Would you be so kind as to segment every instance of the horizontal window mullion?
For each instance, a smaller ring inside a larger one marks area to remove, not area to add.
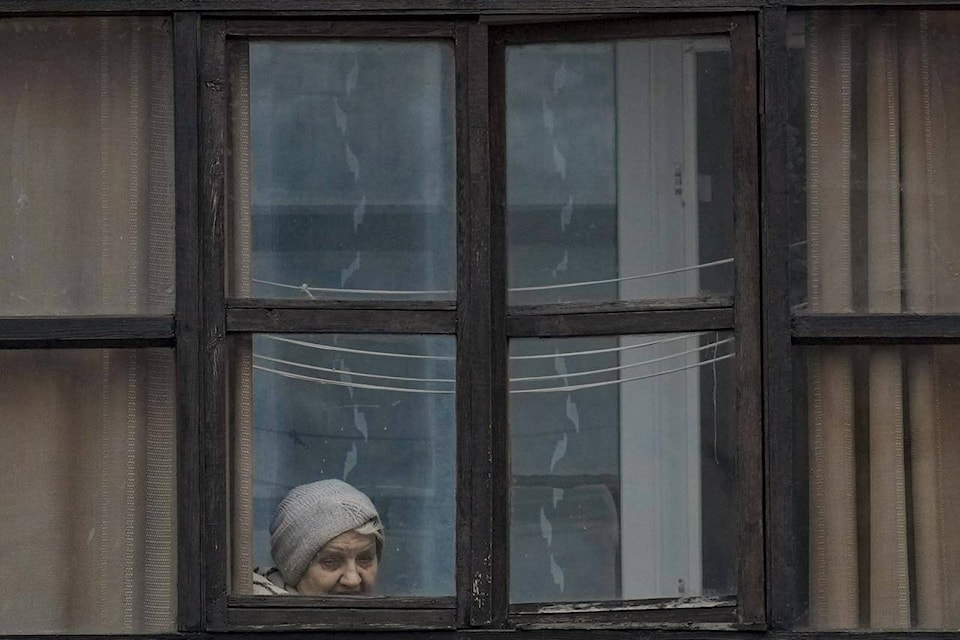
[[[228,598],[228,606],[246,608],[285,608],[289,610],[298,610],[302,608],[332,609],[341,611],[345,608],[350,609],[453,609],[457,603],[455,597],[420,597],[414,596],[402,597],[388,596],[384,597],[354,596],[314,597],[297,595],[295,596],[232,596]]]
[[[575,603],[567,607],[561,605],[548,605],[549,612],[539,612],[525,613],[519,612],[517,606],[511,607],[510,621],[516,628],[524,630],[549,629],[559,629],[575,627],[594,629],[599,626],[615,626],[625,628],[640,626],[679,623],[695,627],[699,623],[708,623],[712,625],[727,623],[733,628],[737,620],[735,607],[728,602],[721,606],[708,606],[700,608],[658,608],[631,610],[585,610]]]
[[[375,3],[356,3],[332,5],[324,0],[284,0],[281,4],[274,0],[245,0],[240,7],[237,0],[191,0],[187,3],[183,0],[46,0],[41,11],[46,14],[68,14],[87,13],[110,14],[153,13],[179,11],[209,11],[231,16],[242,15],[248,12],[261,15],[280,11],[309,15],[338,17],[380,15],[391,16],[404,12],[463,14],[471,10],[473,14],[488,15],[543,13],[543,8],[534,0],[519,4],[514,0],[501,0],[484,3],[481,8],[474,4],[466,8],[462,0],[443,0],[439,2],[412,2],[408,0],[393,0]],[[579,0],[555,0],[549,7],[564,14],[622,13],[626,11],[621,0],[608,0],[587,4]],[[691,12],[730,7],[731,3],[726,0],[662,0],[653,5],[653,11],[671,10]],[[37,13],[38,9],[31,0],[0,0],[0,13]],[[738,9],[779,4],[779,0],[744,0],[735,4]],[[903,4],[906,0],[869,0],[873,4]],[[868,0],[853,0],[846,4],[866,4]],[[808,0],[802,4],[814,3]]]
[[[690,628],[665,630],[654,628],[636,628],[626,632],[614,624],[605,628],[575,629],[558,634],[557,630],[541,629],[525,629],[522,636],[524,640],[555,640],[559,637],[574,639],[588,637],[592,640],[623,640],[626,636],[633,640],[703,640],[708,637],[723,640],[908,640],[918,637],[955,640],[960,639],[960,633],[953,631],[929,631],[889,630],[881,632],[857,630],[814,631],[802,630],[730,630],[725,628],[695,629]],[[158,640],[218,640],[229,637],[234,640],[262,640],[266,635],[263,630],[205,633],[197,632],[178,633],[90,635],[74,634],[53,637],[67,637],[71,640]],[[450,629],[420,634],[430,640],[502,640],[512,634],[508,631],[498,629],[454,630]],[[410,640],[410,630],[384,629],[376,632],[375,640]],[[309,633],[310,640],[344,640],[343,631],[322,629]],[[43,640],[52,636],[46,635],[17,635],[7,634],[0,637],[19,640]]]
[[[403,609],[347,608],[327,609],[302,607],[292,608],[247,608],[234,606],[226,608],[225,627],[233,631],[246,630],[314,630],[321,629],[342,630],[409,629],[427,630],[432,629],[452,629],[455,625],[455,608],[431,609]]]
[[[156,316],[74,316],[52,317],[14,317],[0,318],[0,349],[37,348],[108,348],[131,347],[161,347],[174,345],[176,336],[174,315]]]
[[[682,311],[702,309],[725,309],[733,307],[733,296],[702,296],[700,297],[655,299],[657,300],[616,301],[588,303],[580,302],[532,305],[518,305],[509,307],[509,316],[564,315],[568,314],[667,311]]]
[[[227,309],[293,309],[307,311],[353,311],[357,310],[392,311],[447,311],[456,309],[456,304],[452,301],[415,301],[363,300],[293,300],[265,298],[236,298],[226,300]]]
[[[956,7],[952,4],[942,0],[938,2],[922,3],[915,0],[786,0],[780,4],[789,9],[798,8],[824,8],[837,9],[861,7],[868,7],[872,8],[882,6],[898,7],[935,8],[939,6],[946,8]]]
[[[518,315],[508,312],[507,333],[509,337],[553,337],[607,335],[727,330],[734,329],[734,309],[686,309],[680,310],[597,313]]]
[[[918,315],[914,314],[805,314],[794,316],[791,321],[791,335],[793,344],[865,344],[888,343],[943,343],[960,342],[960,314]]]
[[[456,325],[456,312],[452,310],[346,309],[331,309],[237,308],[228,308],[226,312],[226,328],[228,332],[268,332],[323,333],[338,332],[347,333],[454,334]]]
[[[732,596],[697,598],[691,601],[679,600],[675,598],[662,598],[638,600],[611,600],[595,602],[543,603],[527,603],[511,605],[510,612],[515,615],[567,613],[575,612],[601,614],[608,612],[613,613],[621,613],[643,611],[661,611],[665,609],[676,609],[690,611],[713,608],[727,608],[735,606],[736,598]]]
[[[447,21],[425,22],[376,22],[299,20],[295,21],[262,20],[241,20],[227,22],[226,33],[228,37],[306,37],[317,38],[324,37],[395,38],[452,38],[454,34],[454,23]]]
[[[609,22],[594,20],[577,23],[564,22],[514,25],[503,27],[496,37],[506,44],[518,44],[548,42],[570,42],[625,38],[641,38],[710,35],[722,35],[730,33],[733,29],[730,17],[673,17],[651,20],[647,18],[633,19],[628,18]]]
[[[239,8],[235,0],[192,0],[186,8],[183,0],[47,0],[41,9],[44,14],[107,14],[162,13],[185,10],[218,12],[224,15],[238,16],[248,12],[261,15],[278,10],[277,0],[249,0]],[[845,0],[838,2],[831,0],[748,0],[732,3],[727,0],[663,0],[651,4],[645,12],[677,11],[690,13],[721,9],[732,10],[754,10],[766,7],[811,7],[828,5],[832,8],[867,6],[921,6],[925,7],[952,6],[947,0],[920,3],[916,0]],[[285,0],[279,9],[304,15],[339,17],[346,15],[394,15],[400,11],[440,14],[462,14],[466,11],[461,0],[445,0],[431,3],[396,0],[374,4],[352,3],[348,6],[333,6],[321,0]],[[628,11],[620,0],[607,0],[586,4],[579,0],[556,0],[548,6],[562,15],[588,15],[592,17],[602,13],[624,13]],[[501,21],[503,15],[518,14],[523,17],[532,14],[543,13],[543,8],[534,0],[519,4],[510,0],[484,3],[482,9],[472,6],[473,14],[496,16]],[[15,14],[36,13],[37,9],[30,0],[0,0],[0,14]],[[638,11],[634,6],[633,13],[644,12],[642,7]]]

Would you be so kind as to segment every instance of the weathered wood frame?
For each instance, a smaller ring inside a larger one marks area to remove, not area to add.
[[[285,306],[281,301],[225,301],[215,268],[222,256],[209,256],[202,248],[223,246],[214,211],[224,192],[213,184],[224,158],[209,150],[223,139],[200,139],[214,128],[209,107],[217,87],[200,82],[201,32],[228,17],[307,19],[379,16],[385,18],[463,16],[454,28],[475,61],[469,77],[478,79],[466,89],[473,123],[490,117],[483,79],[497,73],[481,55],[487,50],[487,24],[642,15],[734,13],[757,20],[757,73],[752,87],[761,97],[752,118],[759,117],[761,314],[752,316],[754,330],[762,328],[762,409],[765,499],[750,508],[764,507],[766,577],[761,581],[765,594],[766,630],[714,631],[716,622],[693,631],[683,616],[649,622],[653,629],[613,630],[633,623],[595,618],[570,623],[578,629],[523,632],[535,639],[549,640],[669,638],[691,640],[709,635],[738,640],[761,637],[774,639],[831,638],[854,640],[908,638],[912,632],[791,632],[801,617],[799,551],[792,533],[798,524],[794,479],[794,426],[792,422],[792,344],[960,343],[960,315],[910,316],[792,316],[788,305],[786,17],[789,9],[820,7],[957,7],[956,3],[897,0],[582,0],[350,0],[333,4],[317,0],[27,0],[0,0],[0,16],[154,14],[174,17],[177,296],[174,316],[0,318],[0,348],[173,347],[177,355],[178,475],[178,632],[136,638],[211,638],[206,597],[217,564],[210,551],[222,543],[212,516],[223,499],[201,481],[221,469],[215,445],[224,418],[217,408],[222,388],[223,343],[227,331],[337,330],[353,311],[370,330],[383,330],[399,320],[373,320],[391,305],[330,305],[315,326],[305,317],[306,305]],[[461,367],[457,375],[478,387],[472,397],[485,404],[469,409],[474,417],[504,418],[488,401],[494,391],[504,391],[505,340],[494,340],[491,335],[573,335],[596,332],[621,333],[635,315],[641,330],[666,330],[642,309],[511,309],[508,317],[503,303],[502,274],[492,278],[493,260],[480,256],[461,268],[461,284],[488,295],[469,295],[456,310],[439,305],[407,310],[426,314],[413,323],[427,332],[450,333],[451,318],[460,333],[470,318],[481,317],[486,335],[457,346],[488,354],[490,367],[480,372]],[[455,626],[474,630],[417,632],[422,640],[501,637],[503,630],[475,628],[494,625],[507,610],[505,601],[487,600],[486,608],[461,597],[456,606]],[[458,593],[470,592],[474,576],[489,570],[490,581],[479,581],[482,595],[495,596],[493,584],[504,576],[504,561],[477,552],[458,564]],[[461,228],[460,237],[477,248],[488,242],[486,256],[503,254],[501,221],[485,218]],[[503,512],[458,510],[457,521],[460,530],[505,525]],[[688,304],[678,310],[656,309],[685,317],[697,307],[709,311],[717,328],[730,325],[728,303]],[[475,168],[485,163],[496,132],[476,124],[471,152]],[[471,175],[471,207],[489,208],[491,192],[481,173]],[[506,459],[493,457],[472,470],[471,486],[506,468]],[[483,543],[458,541],[458,549],[499,550],[504,538],[481,532]],[[370,638],[365,632],[313,632],[283,635],[289,638]],[[493,453],[492,441],[506,435],[495,426],[481,447]],[[382,631],[376,635],[385,640],[409,638],[410,632]],[[927,638],[959,638],[958,631],[923,632]],[[463,207],[461,225],[472,222],[477,211]],[[254,634],[235,630],[230,637],[253,638]],[[742,324],[746,314],[738,308],[736,317]],[[303,631],[322,625],[300,624]],[[498,494],[488,485],[488,500]],[[461,499],[481,498],[460,492]]]
[[[492,26],[491,69],[501,70],[490,84],[493,118],[490,130],[501,135],[505,130],[504,97],[506,93],[503,74],[506,46],[548,42],[595,41],[634,37],[720,36],[730,38],[733,97],[733,144],[736,278],[734,299],[719,297],[651,301],[506,307],[506,338],[631,334],[715,330],[734,330],[737,341],[737,464],[740,513],[738,592],[736,600],[723,599],[707,600],[699,606],[677,607],[675,603],[614,602],[580,603],[565,607],[553,605],[515,605],[508,607],[508,625],[532,630],[577,627],[636,627],[678,624],[710,624],[744,629],[764,623],[763,497],[759,264],[758,120],[756,27],[754,15],[697,17],[673,16]],[[505,228],[505,141],[499,136],[492,147],[493,218],[499,230]],[[497,265],[507,263],[503,248],[493,256]],[[508,496],[504,488],[497,502],[507,508]],[[494,397],[506,397],[506,379],[500,381],[502,392]],[[506,434],[497,441],[498,446],[507,446]],[[506,271],[497,274],[505,288]]]
[[[759,265],[756,31],[754,16],[689,18],[661,16],[618,20],[489,27],[477,22],[338,22],[311,20],[205,20],[201,48],[203,193],[205,333],[207,337],[205,489],[208,542],[205,547],[207,626],[211,630],[335,628],[439,628],[568,627],[616,624],[630,626],[683,622],[749,627],[763,622],[762,493],[759,337]],[[741,511],[740,548],[754,551],[741,554],[738,602],[706,602],[704,607],[594,605],[594,612],[548,613],[508,605],[509,490],[506,357],[508,337],[693,331],[735,329],[738,339],[738,465]],[[341,331],[456,335],[458,347],[458,521],[457,598],[434,600],[431,608],[419,599],[388,598],[336,608],[323,599],[286,598],[270,601],[228,595],[225,544],[228,527],[225,499],[227,492],[225,417],[225,342],[229,334],[261,331],[318,333]],[[230,299],[224,295],[225,188],[223,179],[228,96],[227,43],[231,38],[451,38],[455,44],[457,83],[458,302],[309,301]],[[511,308],[506,305],[505,141],[503,55],[507,43],[682,35],[726,35],[731,41],[734,78],[734,142],[737,278],[735,297]]]
[[[227,582],[227,558],[228,513],[224,499],[228,493],[226,407],[227,342],[231,334],[271,333],[373,333],[454,335],[458,331],[456,306],[449,302],[384,303],[379,301],[331,302],[276,300],[230,299],[225,294],[226,191],[224,172],[230,87],[227,54],[228,43],[262,38],[415,39],[444,39],[452,42],[458,62],[456,84],[458,237],[462,237],[469,220],[466,211],[470,198],[464,173],[469,168],[465,107],[466,77],[458,60],[466,59],[467,32],[451,21],[360,22],[245,20],[205,20],[201,40],[201,78],[203,195],[205,332],[207,337],[206,414],[204,531],[208,538],[204,545],[206,628],[211,630],[350,629],[449,629],[458,627],[457,612],[468,608],[457,604],[458,597],[422,598],[329,599],[300,597],[259,598],[230,595]],[[466,519],[472,502],[464,497],[470,491],[468,447],[458,447],[457,522]],[[462,441],[468,416],[467,392],[457,394],[458,441]],[[458,290],[470,289],[469,273],[465,265],[463,240],[458,241]],[[458,576],[463,574],[469,548],[459,539],[457,545]],[[476,324],[467,325],[458,345],[477,337]],[[458,594],[468,593],[458,584]]]

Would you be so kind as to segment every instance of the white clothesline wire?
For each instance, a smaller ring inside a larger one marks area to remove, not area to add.
[[[615,380],[557,387],[551,387],[519,390],[513,389],[509,393],[548,393],[579,390],[607,386],[613,384],[621,384],[660,376],[700,367],[733,357],[737,354],[733,352],[726,355],[684,366],[658,372],[625,378]]]
[[[591,281],[524,287],[519,287],[509,288],[507,292],[518,292],[539,291],[605,284],[609,284],[673,274],[689,271],[717,266],[734,262],[734,258],[726,258],[720,260],[663,271],[623,277]]]
[[[717,266],[734,262],[734,258],[726,258],[720,260],[656,272],[599,280],[524,287],[514,287],[508,288],[508,292],[525,292],[540,291],[609,284],[674,274]],[[300,291],[311,297],[314,292],[322,293],[378,295],[455,295],[455,290],[385,290],[321,287],[311,286],[306,283],[295,285],[259,279],[251,279],[254,283],[281,288]]]
[[[388,357],[394,357],[414,359],[450,361],[456,360],[453,356],[436,356],[416,354],[408,354],[393,352],[383,352],[355,349],[286,338],[274,335],[264,334],[262,337],[281,342],[312,348],[329,351]]]
[[[387,357],[396,357],[412,359],[452,361],[456,359],[452,356],[437,356],[363,350],[293,339],[269,334],[262,334],[261,337],[280,342],[328,351]],[[698,332],[694,333],[686,333],[676,336],[627,346],[570,352],[516,356],[510,356],[509,360],[521,360],[548,359],[564,357],[572,357],[625,351],[670,343],[677,341],[697,338],[706,334],[708,332]]]
[[[333,380],[302,375],[270,368],[259,365],[253,365],[253,369],[271,373],[293,379],[344,387],[391,391],[407,393],[436,394],[453,394],[454,390],[433,390],[410,388],[406,388],[366,384]]]
[[[310,286],[306,283],[299,285],[294,285],[258,279],[252,279],[252,282],[275,287],[302,291],[310,296],[314,292],[383,295],[435,295],[454,294],[454,290],[384,290],[362,289],[342,288],[320,287]]]
[[[562,374],[558,374],[510,378],[510,383],[553,379],[579,377],[624,370],[646,366],[655,363],[675,359],[683,356],[713,348],[717,348],[722,345],[728,343],[733,342],[735,338],[729,338],[695,348],[635,363],[600,369]]]
[[[685,333],[678,336],[621,347],[615,347],[583,351],[519,356],[509,356],[509,360],[522,360],[543,359],[563,357],[572,357],[586,355],[591,355],[616,352],[621,352],[641,348],[665,344],[693,338],[697,338],[706,334],[706,332],[699,332],[697,333]]]
[[[736,352],[700,362],[659,372],[615,380],[566,386],[516,390],[512,389],[508,393],[546,393],[578,390],[626,383],[660,376],[700,367],[734,357]],[[253,365],[254,369],[293,379],[322,384],[327,384],[346,387],[410,393],[441,395],[454,395],[454,390],[435,390],[404,388],[349,382],[345,382],[302,375],[273,369],[259,365]]]
[[[364,373],[353,371],[323,367],[296,362],[255,354],[254,358],[285,365],[340,375],[363,377],[412,382],[447,383],[454,383],[454,379],[436,378],[423,378],[394,376],[379,374]]]
[[[716,349],[721,345],[732,342],[735,338],[729,338],[692,349],[634,363],[614,367],[562,374],[510,378],[510,382],[523,382],[563,378],[580,377],[641,367],[655,363],[673,359],[712,348]],[[288,366],[318,371],[333,374],[409,382],[438,383],[455,384],[455,379],[406,377],[348,371],[313,365],[254,354],[254,358]]]

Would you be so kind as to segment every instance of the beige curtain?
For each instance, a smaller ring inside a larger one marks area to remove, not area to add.
[[[231,399],[230,404],[231,488],[231,584],[233,593],[242,595],[252,593],[253,549],[253,479],[253,379],[252,340],[250,336],[234,336],[230,343],[230,377]],[[228,278],[228,291],[232,297],[251,297],[252,212],[251,177],[249,58],[246,44],[239,44],[230,48],[230,140],[232,161],[228,171],[229,246],[231,250]]]
[[[112,18],[11,19],[0,24],[0,315],[171,313],[173,302],[172,64],[169,20]],[[29,350],[0,352],[0,595],[0,632],[149,632],[175,629],[175,451],[174,364],[171,352],[156,350]]]
[[[806,58],[808,86],[807,176],[809,300],[811,312],[935,313],[960,311],[957,244],[960,240],[960,102],[960,12],[860,12],[816,11],[807,15]],[[950,467],[960,461],[960,403],[955,398],[960,379],[960,355],[954,347],[874,346],[864,350],[825,347],[809,351],[810,495],[810,625],[817,628],[855,628],[957,627],[960,621],[960,532],[951,524],[960,514],[960,478]]]

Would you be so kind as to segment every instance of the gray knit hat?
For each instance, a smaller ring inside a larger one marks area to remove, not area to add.
[[[295,586],[319,550],[328,542],[339,535],[371,523],[377,542],[377,554],[381,554],[384,538],[383,528],[376,508],[366,495],[347,483],[334,479],[328,479],[298,486],[292,489],[277,507],[270,528],[272,557],[286,584]]]

